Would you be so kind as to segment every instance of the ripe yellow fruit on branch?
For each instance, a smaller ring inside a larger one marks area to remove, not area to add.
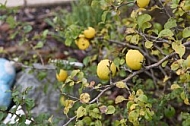
[[[138,7],[143,8],[144,8],[149,4],[150,0],[137,0],[137,3]]]
[[[116,68],[115,64],[111,61],[107,59],[103,59],[105,60],[101,60],[98,64],[97,69],[97,74],[100,79],[105,80],[109,80],[111,74],[112,77],[114,77],[116,73]]]
[[[96,33],[95,29],[91,27],[88,27],[88,29],[84,30],[84,33],[83,31],[85,38],[90,39],[94,38]]]
[[[80,50],[84,50],[88,48],[90,45],[90,44],[89,40],[84,37],[80,37],[78,38],[80,39],[76,40],[76,44]]]
[[[144,56],[137,50],[129,50],[126,55],[126,63],[129,68],[133,70],[138,70],[142,68],[142,64],[144,59]]]
[[[68,75],[67,71],[66,71],[62,69],[61,69],[57,75],[56,73],[56,77],[58,81],[63,82],[65,81],[68,76]]]

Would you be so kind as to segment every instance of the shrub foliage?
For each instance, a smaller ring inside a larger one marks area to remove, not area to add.
[[[61,93],[61,108],[66,117],[65,121],[65,125],[72,125],[81,126],[89,125],[93,126],[110,125],[116,126],[163,125],[181,125],[186,126],[190,125],[190,104],[189,100],[190,96],[190,57],[188,58],[190,50],[190,27],[189,23],[190,15],[190,1],[172,0],[163,1],[161,0],[151,0],[148,6],[144,8],[139,8],[134,0],[81,0],[72,4],[72,12],[63,11],[57,12],[53,20],[49,20],[56,31],[51,35],[71,49],[77,50],[85,55],[81,60],[83,67],[77,67],[59,62],[55,63],[58,73],[61,68],[66,70],[70,73],[65,81],[56,83],[57,87]],[[107,81],[99,79],[96,74],[97,64],[104,59],[108,59],[114,62],[117,68],[116,76],[112,77]],[[145,58],[143,62],[143,67],[139,70],[133,70],[129,69],[125,62],[125,56],[129,49],[139,50]],[[92,27],[96,30],[96,34],[94,38],[89,40],[90,44],[89,48],[85,50],[79,50],[75,42],[87,27]],[[72,56],[69,61],[77,61]],[[49,123],[52,123],[53,118],[48,118]],[[21,103],[30,101],[18,101]],[[6,20],[10,22],[11,18]],[[25,28],[30,30],[29,26]],[[28,109],[32,109],[30,105]]]

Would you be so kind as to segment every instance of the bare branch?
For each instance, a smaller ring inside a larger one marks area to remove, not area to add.
[[[161,1],[162,0],[158,0],[165,12],[168,17],[171,18],[171,16],[167,9],[164,7]]]
[[[73,116],[73,117],[69,119],[70,120],[66,122],[63,126],[66,126],[77,117],[75,116]]]
[[[99,99],[99,96],[100,98],[102,94],[113,87],[115,85],[111,85],[107,87],[98,94],[94,99],[89,102],[90,104],[95,102],[95,101]]]
[[[148,38],[152,39],[153,42],[158,43],[164,43],[171,44],[169,41],[169,40],[163,38],[159,38],[155,36],[147,34],[137,31],[136,30],[137,33],[147,40],[148,40]]]
[[[158,62],[148,66],[145,66],[145,68],[132,73],[131,75],[130,75],[126,78],[121,81],[126,82],[128,81],[133,77],[143,72],[151,69],[152,68],[157,67],[165,61],[171,57],[177,54],[178,53],[173,52],[175,53],[171,53],[171,54],[166,56]],[[113,83],[115,84],[118,82]]]
[[[139,47],[134,45],[132,45],[128,43],[125,41],[122,42],[114,40],[105,40],[112,43],[115,43],[121,45],[126,46],[130,48],[139,50],[142,54],[143,52],[143,55],[153,62],[157,62],[157,60],[153,57],[150,56]],[[101,38],[100,37],[100,39],[101,39]]]
[[[80,100],[80,99],[71,95],[67,94],[63,92],[59,92],[62,94],[60,95],[63,95],[72,99],[74,99],[78,101]]]

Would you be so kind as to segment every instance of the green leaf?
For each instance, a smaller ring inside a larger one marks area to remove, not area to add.
[[[114,126],[122,126],[119,124],[121,124],[119,120],[115,120],[113,123]]]
[[[18,33],[19,35],[19,31],[16,31],[10,35],[10,39],[14,39],[17,35]],[[23,44],[23,42],[18,43],[21,44]]]
[[[133,101],[128,101],[127,104],[127,108],[129,111],[130,107],[135,103]]]
[[[19,121],[18,121],[21,125],[21,123],[24,124],[25,124],[26,118],[26,116],[25,115],[21,115],[21,117],[19,117]]]
[[[100,110],[98,108],[94,108],[92,111],[95,113],[100,113]]]
[[[145,47],[148,49],[152,48],[153,44],[154,43],[150,41],[146,41],[145,43]]]
[[[83,81],[82,80],[84,77],[84,73],[80,71],[77,75],[79,81]]]
[[[175,115],[175,111],[174,107],[170,106],[166,108],[165,107],[164,112],[165,116],[169,118],[174,116]]]
[[[23,27],[23,29],[25,33],[29,33],[32,29],[32,26],[31,25],[27,25]]]
[[[116,66],[119,66],[120,64],[120,58],[118,57],[116,57],[113,62],[114,62]]]
[[[83,120],[78,120],[75,125],[76,126],[83,126],[84,124]]]
[[[189,105],[190,105],[189,98],[186,97],[184,100],[184,104]]]
[[[171,70],[175,71],[179,69],[180,67],[180,63],[179,65],[178,61],[176,61],[172,63],[170,67],[171,67]]]
[[[1,121],[5,118],[6,114],[2,112],[0,112],[0,121]],[[0,107],[0,109],[1,109],[1,108]]]
[[[159,50],[151,50],[151,54],[154,55],[159,56],[160,52]]]
[[[122,119],[121,118],[120,123],[123,124],[122,126],[124,125],[125,126],[125,125],[127,121],[127,119]]]
[[[172,3],[175,4],[179,4],[180,0],[172,0]]]
[[[44,71],[40,71],[37,76],[38,76],[38,79],[41,80],[45,79],[47,75],[47,70],[45,73]]]
[[[123,69],[119,71],[119,76],[124,77],[128,76],[127,75],[126,71]]]
[[[148,99],[146,95],[142,94],[140,96],[139,94],[138,100],[142,102],[147,103]]]
[[[182,122],[182,126],[190,126],[190,118],[188,118]]]
[[[163,66],[161,67],[166,67],[166,66],[168,62],[167,60],[165,61],[161,64]]]
[[[102,126],[102,124],[100,120],[96,120],[95,122],[95,126]]]
[[[137,23],[140,29],[141,28],[142,28],[144,23],[146,23],[151,20],[151,16],[148,14],[143,14],[137,17]]]
[[[11,28],[14,28],[16,26],[16,22],[13,16],[9,16],[6,20],[8,24],[9,24]]]
[[[101,18],[102,18],[102,21],[105,22],[107,17],[107,14],[110,12],[108,11],[104,11]]]
[[[169,76],[165,76],[163,80],[164,83],[170,79],[170,77]]]
[[[102,118],[101,115],[97,110],[97,108],[96,108],[92,110],[87,111],[89,112],[89,116],[96,119],[101,119]]]
[[[85,108],[81,106],[77,109],[77,113],[76,111],[77,115],[76,113],[77,119],[86,115],[87,115],[87,113],[86,108]]]
[[[175,34],[169,29],[165,29],[163,30],[159,33],[158,37],[171,37]]]
[[[25,104],[26,108],[28,111],[32,109],[35,105],[34,100],[29,98],[28,98],[26,99],[25,100]]]
[[[94,0],[91,2],[91,6],[94,10],[95,9],[99,6],[100,6],[100,1],[96,0]]]
[[[122,96],[120,95],[116,97],[115,100],[115,104],[117,104],[123,102],[125,100],[127,100]]]
[[[184,91],[182,92],[181,92],[180,96],[182,100],[183,98],[183,101],[186,97],[186,95]]]
[[[87,56],[83,59],[83,63],[86,67],[90,62],[91,60],[91,56]]]
[[[39,41],[35,47],[34,48],[34,49],[38,49],[43,47],[44,45],[45,44],[41,41]]]
[[[190,113],[186,112],[181,112],[180,117],[180,118],[185,119],[186,119],[190,118]]]
[[[190,37],[190,27],[186,27],[183,31],[182,34],[183,38],[186,38]]]
[[[125,59],[123,57],[120,61],[120,65],[123,65],[125,63]]]
[[[109,105],[107,109],[108,109],[106,113],[107,114],[114,114],[115,112],[115,107],[111,105]]]
[[[133,35],[127,35],[125,38],[125,39],[127,42],[131,40],[132,36]]]
[[[85,117],[81,120],[87,125],[91,125],[90,124],[92,121],[93,120],[89,117]]]
[[[146,109],[145,116],[144,116],[146,120],[152,120],[152,118],[154,114],[154,112],[149,109]]]
[[[163,27],[160,23],[156,22],[154,22],[153,25],[153,33],[154,31],[157,35],[163,28]]]
[[[136,96],[139,96],[144,94],[143,90],[142,89],[138,89],[136,92]]]
[[[68,37],[65,41],[65,45],[68,46],[70,46],[72,43],[73,39],[69,38]]]
[[[47,29],[43,31],[42,35],[45,39],[47,37],[49,30]]]
[[[139,35],[133,35],[130,40],[130,42],[136,45],[138,44],[140,37]]]
[[[164,28],[165,29],[169,29],[177,26],[176,19],[172,18],[171,18],[165,23]]]
[[[180,42],[182,41],[177,41],[172,43],[172,48],[174,49],[177,54],[179,54],[180,58],[182,58],[182,57],[185,53],[185,46]]]
[[[127,87],[125,83],[122,81],[120,81],[116,83],[116,87],[121,88],[126,88]]]
[[[130,122],[136,122],[138,119],[140,113],[139,112],[139,111],[134,110],[130,112],[128,116],[128,118]]]
[[[70,76],[72,77],[70,78],[73,78],[81,71],[79,70],[74,70],[72,71]]]
[[[65,34],[64,38],[65,37],[66,38],[65,43],[66,46],[70,46],[78,37],[81,31],[81,29],[79,28],[80,27],[74,24],[73,24],[68,27],[67,28],[65,31],[66,31]]]
[[[150,28],[152,26],[151,23],[147,22],[143,24],[142,29],[143,33],[145,30],[145,29]]]

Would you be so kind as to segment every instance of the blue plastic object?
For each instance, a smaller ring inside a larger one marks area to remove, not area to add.
[[[13,87],[13,83],[15,79],[16,74],[15,69],[11,62],[3,58],[0,58],[0,105],[1,107],[5,107],[8,108],[11,103],[11,90],[10,92],[12,85]]]

